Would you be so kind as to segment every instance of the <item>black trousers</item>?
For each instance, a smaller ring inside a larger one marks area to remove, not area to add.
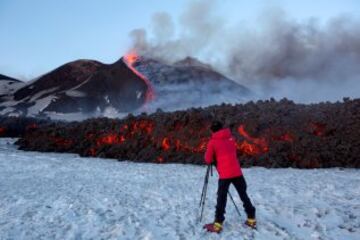
[[[227,196],[230,184],[232,183],[236,189],[243,203],[243,206],[248,217],[249,218],[255,218],[255,212],[256,210],[248,196],[246,191],[247,187],[245,179],[242,175],[239,177],[227,179],[219,179],[218,184],[217,201],[215,217],[215,221],[218,222],[222,223],[225,219],[224,214],[225,216],[225,211],[227,200]]]

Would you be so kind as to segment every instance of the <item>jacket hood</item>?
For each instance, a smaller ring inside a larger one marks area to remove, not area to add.
[[[232,136],[231,132],[229,128],[225,128],[225,129],[220,130],[212,134],[212,139],[223,139],[230,138]]]

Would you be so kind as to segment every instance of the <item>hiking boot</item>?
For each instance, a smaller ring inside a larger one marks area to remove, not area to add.
[[[222,224],[218,222],[214,222],[214,223],[205,224],[203,228],[207,230],[209,232],[220,233],[222,230]]]
[[[245,225],[246,225],[252,228],[252,229],[256,229],[256,219],[249,218],[245,221]]]

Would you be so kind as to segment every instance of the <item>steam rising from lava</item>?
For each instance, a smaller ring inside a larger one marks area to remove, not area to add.
[[[188,56],[198,57],[206,62],[210,62],[215,69],[251,88],[260,95],[256,97],[264,98],[273,97],[277,98],[286,97],[299,102],[315,102],[327,100],[333,101],[346,97],[360,97],[360,21],[349,16],[336,17],[325,23],[313,18],[302,21],[291,19],[284,11],[277,9],[267,9],[261,16],[256,28],[250,28],[244,25],[232,26],[227,25],[222,17],[217,16],[215,9],[215,1],[193,1],[182,14],[177,26],[169,14],[163,12],[154,14],[152,21],[152,30],[150,34],[144,29],[135,29],[130,34],[133,39],[133,48],[141,55],[152,58],[173,62]]]

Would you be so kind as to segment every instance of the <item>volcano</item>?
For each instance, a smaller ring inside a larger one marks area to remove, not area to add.
[[[6,76],[2,76],[0,88],[0,114],[4,116],[15,116],[46,117],[69,120],[100,116],[117,116],[131,112],[148,111],[153,111],[159,108],[166,110],[175,110],[179,108],[208,105],[218,103],[227,102],[226,98],[237,101],[249,94],[249,90],[215,71],[211,66],[189,57],[171,64],[153,59],[144,58],[133,53],[129,53],[111,65],[92,60],[79,60],[67,63],[29,82],[22,82]]]
[[[133,60],[133,66],[147,78],[150,80],[155,89],[157,96],[161,96],[152,101],[149,107],[155,109],[160,108],[167,111],[187,109],[193,107],[202,107],[216,104],[227,103],[235,103],[244,102],[252,94],[250,90],[233,80],[228,78],[217,71],[211,66],[191,57],[186,57],[185,59],[172,63],[167,63],[163,61],[144,57],[139,57]]]
[[[104,64],[98,61],[86,60],[79,60],[65,64],[54,70],[42,76],[37,79],[25,84],[11,93],[5,98],[1,98],[3,109],[1,114],[5,115],[36,116],[47,116],[53,118],[65,118],[73,116],[77,118],[84,118],[88,116],[100,115],[107,111],[128,112],[140,107],[144,103],[147,86],[142,79],[135,74],[125,63],[122,58],[113,64]]]
[[[0,74],[0,99],[7,97],[5,96],[12,93],[17,89],[24,85],[25,84],[21,81],[17,79],[4,75]]]

